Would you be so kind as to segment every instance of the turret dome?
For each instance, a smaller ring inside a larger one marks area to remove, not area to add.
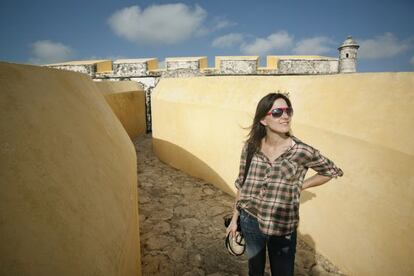
[[[348,36],[347,38],[338,49],[339,50],[340,50],[345,47],[352,47],[359,48],[359,45],[355,42],[357,41],[353,40],[352,36]]]

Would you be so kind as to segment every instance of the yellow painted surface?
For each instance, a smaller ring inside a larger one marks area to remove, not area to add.
[[[138,215],[136,154],[130,139],[91,79],[83,74],[41,67],[0,63],[0,184],[0,254],[1,258],[0,275],[141,275]]]
[[[278,69],[278,64],[279,58],[276,56],[268,56],[266,57],[267,61],[267,68],[270,69]]]
[[[158,69],[158,60],[155,58],[151,58],[153,59],[150,59],[147,61],[148,71],[150,71]]]
[[[208,65],[208,61],[207,57],[204,57],[200,59],[199,62],[200,69],[208,68],[207,67]]]
[[[143,86],[139,83],[135,81],[97,81],[99,82],[94,82],[98,87],[101,93],[104,94],[111,94],[128,92],[133,91],[144,91]]]
[[[300,232],[311,245],[350,275],[414,275],[414,265],[411,260],[414,253],[414,212],[414,145],[413,141],[414,103],[414,73],[367,73],[363,74],[319,76],[255,76],[207,77],[162,79],[152,94],[154,151],[163,161],[191,174],[203,178],[229,193],[234,192],[233,184],[238,172],[238,166],[242,144],[247,134],[246,128],[250,126],[258,100],[269,92],[280,90],[290,93],[295,111],[292,128],[297,137],[319,149],[325,155],[333,160],[345,173],[344,177],[332,181],[326,185],[305,191],[302,196]]]
[[[96,65],[97,66],[96,73],[101,73],[112,72],[112,61],[110,60],[105,61],[97,62]]]
[[[141,85],[133,81],[119,81],[115,82],[111,81],[104,81],[95,83],[104,95],[107,102],[127,132],[131,139],[133,139],[146,132],[145,99],[145,92]]]

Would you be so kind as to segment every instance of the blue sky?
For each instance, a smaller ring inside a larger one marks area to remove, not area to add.
[[[260,55],[264,65],[266,55],[318,55],[338,57],[337,47],[350,35],[360,44],[358,64],[358,71],[414,71],[414,1],[410,0],[347,0],[317,0],[255,1],[231,0],[185,1],[91,0],[1,0],[0,5],[0,60],[21,63],[44,64],[71,60],[137,58],[155,57],[162,62],[166,57],[183,56],[208,56],[209,66],[214,66],[214,56],[225,55]]]

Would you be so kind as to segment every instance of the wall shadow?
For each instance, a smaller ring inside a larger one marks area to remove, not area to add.
[[[158,158],[163,162],[174,168],[184,172],[194,177],[202,179],[212,184],[221,190],[233,196],[234,194],[225,180],[206,163],[187,150],[170,142],[153,137],[152,141],[153,151]],[[315,249],[315,241],[309,234],[298,232],[298,236],[297,251],[295,265],[295,275],[310,275],[316,272],[323,273],[321,264],[318,265],[318,255]],[[227,266],[228,272],[236,273],[243,276],[246,272],[247,264],[247,260],[246,256],[235,258],[231,257],[223,248],[222,241],[217,239],[217,242],[211,243],[206,249],[211,252],[211,256],[215,256],[213,263],[215,262],[220,263],[225,259],[238,269],[232,269]],[[317,195],[313,192],[306,190],[301,193],[300,202],[301,205],[314,199]],[[266,274],[270,276],[270,271],[267,264]]]
[[[163,162],[169,165],[174,168],[184,172],[192,176],[203,180],[214,185],[222,191],[230,195],[234,196],[234,193],[224,179],[207,164],[191,153],[185,149],[170,142],[156,138],[152,138],[152,148],[155,155]]]
[[[295,275],[311,275],[312,268],[316,265],[316,259],[315,242],[312,237],[308,234],[301,233],[298,229],[298,238],[296,250],[295,267]],[[306,190],[301,192],[300,201],[300,205],[303,206],[306,202],[310,201],[316,197],[316,194],[308,190]]]
[[[300,200],[300,204],[302,205],[307,202],[311,200],[316,197],[316,194],[311,192],[307,190],[301,192]]]
[[[332,265],[329,260],[317,253],[315,240],[309,234],[298,231],[298,239],[296,255],[295,264],[295,275],[323,275],[328,274],[332,272],[337,269],[337,268]],[[308,190],[304,190],[306,191],[301,192],[300,202],[301,206],[306,203],[314,199],[318,195]]]

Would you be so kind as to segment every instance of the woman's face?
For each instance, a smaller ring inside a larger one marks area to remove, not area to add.
[[[262,124],[269,130],[276,133],[283,134],[289,132],[290,128],[291,121],[292,117],[288,115],[286,111],[284,111],[282,115],[278,118],[276,118],[271,115],[266,115],[261,121]],[[280,99],[275,100],[272,107],[269,111],[269,112],[277,108],[287,108],[288,106],[286,102],[283,98],[278,98]]]

